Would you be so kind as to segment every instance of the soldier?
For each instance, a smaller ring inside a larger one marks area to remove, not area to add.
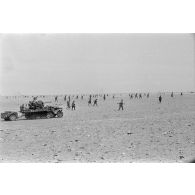
[[[72,105],[72,110],[75,110],[75,101],[73,100],[72,104],[71,107]]]
[[[55,102],[59,101],[58,100],[58,96],[55,96]]]
[[[34,97],[33,96],[33,101],[36,101],[38,97],[38,96]]]
[[[161,94],[159,97],[159,103],[161,103],[162,99]]]
[[[70,109],[70,101],[67,101],[67,109]]]
[[[149,92],[147,95],[147,98],[149,98]]]
[[[42,109],[44,106],[44,105],[43,101],[40,100],[35,102],[36,106],[36,108]]]
[[[173,97],[173,91],[171,94],[171,97]]]
[[[91,99],[89,99],[88,102],[88,106],[92,105],[91,104]]]
[[[34,100],[33,101],[29,101],[29,108],[33,110],[37,109],[36,108],[36,104]]]
[[[119,109],[118,110],[122,109],[123,111],[123,107],[124,103],[122,98],[121,101],[117,104],[119,104]]]
[[[106,96],[105,93],[103,97],[104,101],[106,100]]]
[[[139,94],[139,98],[142,98],[142,94]]]
[[[136,98],[138,98],[138,94],[136,92],[135,97]]]
[[[94,102],[93,106],[98,106],[97,103],[97,99],[95,99]]]
[[[92,95],[89,95],[88,106],[91,105],[92,101]]]
[[[66,101],[66,94],[64,97],[64,101]]]
[[[181,93],[181,97],[183,95],[182,91]]]

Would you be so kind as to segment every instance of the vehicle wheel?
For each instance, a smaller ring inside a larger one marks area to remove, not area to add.
[[[41,117],[42,116],[38,115],[37,114],[36,119],[41,119]]]
[[[29,115],[26,114],[25,117],[26,119],[31,120],[32,118],[31,117],[33,116]]]
[[[57,114],[58,119],[59,118],[63,117],[63,112],[62,111],[58,111]]]
[[[9,120],[12,121],[16,121],[17,120],[17,116],[14,114],[13,114],[9,116]]]
[[[36,119],[36,115],[32,114],[33,115],[28,115],[27,119],[32,120]]]
[[[47,114],[47,118],[53,118],[54,116],[55,115],[51,112],[48,112]]]

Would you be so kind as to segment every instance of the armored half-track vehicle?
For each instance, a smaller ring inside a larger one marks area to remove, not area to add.
[[[24,105],[24,104],[20,106],[20,110],[19,112],[11,111],[7,111],[3,113],[1,113],[1,118],[8,121],[13,121],[18,120],[18,119],[23,117],[27,119],[40,119],[53,118],[57,117],[59,118],[63,117],[63,112],[61,107],[53,106],[44,106],[44,103],[41,101],[36,101],[38,102],[32,101],[31,103],[31,100],[27,106]]]

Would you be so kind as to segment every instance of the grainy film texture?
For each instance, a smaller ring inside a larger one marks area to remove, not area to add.
[[[195,39],[194,34],[0,34],[0,110],[1,114],[0,129],[0,162],[191,162],[195,157]]]

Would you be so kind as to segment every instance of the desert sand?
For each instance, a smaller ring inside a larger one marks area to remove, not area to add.
[[[186,93],[182,96],[176,93],[172,99],[169,92],[162,95],[162,103],[158,103],[158,94],[151,94],[149,98],[144,97],[141,99],[130,99],[128,94],[117,94],[114,100],[110,94],[104,102],[103,97],[98,97],[98,107],[88,106],[87,101],[89,96],[84,96],[84,100],[76,99],[76,111],[66,110],[66,103],[63,99],[63,96],[59,97],[58,104],[63,107],[64,116],[61,118],[29,120],[8,121],[0,120],[0,162],[185,162],[195,157],[195,94],[191,93]],[[6,99],[3,95],[0,100],[0,112],[9,111],[19,111],[19,105],[33,99],[20,97]],[[124,110],[118,111],[118,103],[122,99],[125,101]],[[55,105],[54,97],[50,96],[45,98],[38,98],[44,101],[51,101]]]

